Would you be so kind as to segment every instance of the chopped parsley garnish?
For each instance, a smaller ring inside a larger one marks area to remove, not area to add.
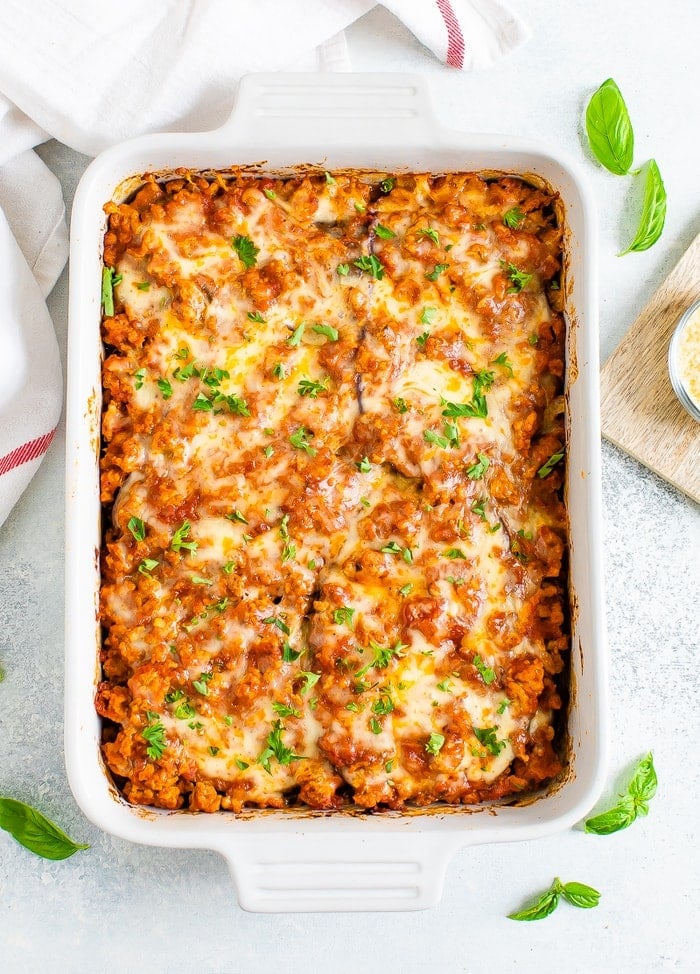
[[[430,733],[430,735],[425,745],[426,752],[434,756],[438,755],[444,744],[445,740],[445,736],[437,732]]]
[[[539,335],[533,333],[528,336],[528,342],[532,347],[537,346],[539,339]]]
[[[437,684],[437,689],[445,693],[453,693],[453,687],[448,678]]]
[[[143,386],[146,375],[146,371],[145,368],[142,368],[133,373],[134,383],[135,388],[138,392]]]
[[[137,542],[141,542],[145,539],[146,529],[144,521],[140,518],[133,516],[128,522],[127,527]]]
[[[303,651],[298,651],[294,650],[290,643],[285,641],[283,647],[282,658],[284,662],[294,662],[302,655]]]
[[[328,325],[317,324],[312,326],[312,330],[317,333],[323,335],[333,342],[338,340],[339,336],[337,329]]]
[[[184,360],[188,358],[190,354],[190,350],[188,346],[183,346],[177,350],[174,354],[174,358],[178,360]]]
[[[296,347],[300,344],[306,325],[304,321],[297,326],[292,335],[288,338],[286,343],[291,347]]]
[[[141,291],[148,291],[150,288],[150,282],[146,281],[142,282],[138,282],[136,285],[136,288]]]
[[[231,245],[238,255],[246,269],[253,267],[257,262],[257,256],[260,249],[256,247],[251,239],[242,235],[237,235],[232,238]]]
[[[506,742],[501,740],[496,740],[496,727],[486,728],[481,728],[473,727],[473,732],[480,743],[494,756],[498,756],[502,750],[506,747]]]
[[[200,371],[196,366],[194,362],[191,362],[186,365],[181,367],[177,367],[173,372],[173,377],[180,382],[184,382],[193,377],[200,377]],[[183,349],[186,353],[185,358],[189,354],[189,350]]]
[[[249,522],[243,514],[238,510],[236,510],[231,513],[225,515],[226,519],[244,524],[249,524]]]
[[[301,712],[295,708],[279,702],[273,702],[272,705],[273,710],[282,718],[292,717],[292,716],[297,718],[301,717]]]
[[[161,563],[157,560],[148,558],[144,558],[138,565],[138,572],[146,576],[150,577],[150,573]]]
[[[272,200],[276,199],[277,195],[275,191],[269,188],[265,188],[263,191],[268,200]]]
[[[200,575],[193,575],[189,577],[193,584],[202,585],[208,586],[213,584],[213,581],[207,578]]]
[[[163,399],[166,400],[170,399],[173,395],[173,391],[171,383],[167,379],[163,378],[159,378],[157,381],[157,388],[161,391]]]
[[[453,403],[441,398],[441,404],[445,407],[442,412],[442,416],[453,417],[487,418],[488,414],[488,408],[484,393],[490,389],[495,379],[494,371],[481,370],[473,376],[473,391],[472,400],[467,403]]]
[[[503,223],[511,229],[516,230],[520,228],[525,219],[525,213],[517,206],[508,210],[503,217]]]
[[[147,711],[146,715],[149,722],[143,730],[141,736],[147,742],[148,746],[146,750],[147,756],[152,760],[156,760],[160,759],[167,745],[165,737],[165,728],[160,719],[159,714],[151,711]]]
[[[400,414],[406,413],[410,408],[406,400],[400,397],[397,397],[392,400],[393,405]]]
[[[327,170],[324,174],[325,180],[328,185],[333,185],[336,181],[334,177]]]
[[[511,701],[508,698],[504,698],[499,705],[497,712],[498,715],[503,715],[506,709],[510,704]]]
[[[483,477],[490,464],[488,457],[482,453],[477,453],[477,462],[466,468],[466,473],[469,478],[473,480],[480,479]]]
[[[289,438],[289,442],[297,449],[303,450],[308,456],[312,457],[316,456],[317,452],[310,444],[309,438],[314,436],[313,431],[307,430],[304,426],[300,426]]]
[[[320,393],[328,390],[330,380],[327,376],[322,382],[318,382],[308,379],[303,379],[299,382],[297,391],[300,396],[316,399]]]
[[[186,519],[179,528],[175,532],[170,544],[170,548],[175,551],[179,551],[184,548],[194,554],[199,544],[195,541],[187,540],[191,529],[191,523]]]
[[[533,275],[520,270],[512,263],[501,262],[501,265],[506,267],[506,274],[512,285],[511,287],[507,289],[506,293],[518,293],[522,291],[525,286],[529,283]]]
[[[333,620],[336,625],[341,625],[345,624],[351,627],[356,609],[346,606],[344,606],[333,610]]]
[[[428,330],[419,335],[416,339],[417,344],[422,348],[424,348],[431,334]]]
[[[380,180],[379,186],[382,192],[387,193],[391,192],[395,185],[396,180],[392,177],[387,177],[381,181]]]
[[[501,366],[507,370],[509,375],[512,376],[514,375],[513,365],[508,358],[506,352],[502,352],[493,360],[491,364],[497,364]]]
[[[382,694],[374,703],[371,708],[374,713],[381,716],[391,714],[395,708],[391,697],[387,694]]]
[[[212,411],[214,407],[213,401],[201,392],[199,392],[192,405],[193,410],[198,411],[203,411],[205,412]]]
[[[266,323],[266,319],[262,315],[260,312],[256,311],[254,312],[248,312],[247,315],[248,319],[256,323]]]
[[[370,718],[369,724],[370,730],[376,735],[381,734],[383,729],[381,724],[376,717]]]
[[[113,288],[122,281],[122,275],[116,273],[112,267],[104,266],[102,274],[102,303],[105,315],[110,316],[114,316],[114,311]]]
[[[455,423],[445,422],[443,429],[443,436],[432,430],[425,430],[423,434],[424,440],[429,443],[440,447],[443,449],[454,448],[458,448],[460,444],[459,436],[459,432]]]
[[[216,746],[212,745],[211,744],[208,748],[208,752],[211,756],[215,757],[219,752],[220,748]]]
[[[212,673],[201,672],[199,680],[192,681],[193,686],[198,693],[204,696],[209,696],[209,691],[208,684],[212,678]]]
[[[196,709],[189,702],[185,701],[177,706],[174,712],[174,716],[178,719],[183,720],[190,720],[196,716]]]
[[[273,454],[274,452],[274,448],[270,445],[264,447],[262,451],[264,455],[266,458],[270,458]]]
[[[356,713],[360,713],[363,709],[360,705],[355,702],[349,702],[345,707],[345,709],[351,712]]]
[[[268,617],[262,620],[263,623],[275,626],[278,629],[285,635],[289,636],[291,631],[282,618],[272,616],[274,617]]]
[[[340,276],[346,276],[349,274],[350,268],[349,264],[345,263],[337,264],[336,273]]]
[[[488,520],[485,513],[485,507],[488,502],[488,498],[482,496],[478,501],[474,501],[471,506],[471,511],[478,515],[484,522]]]
[[[222,566],[222,571],[227,575],[232,575],[233,571],[236,566],[236,561],[229,561]]]
[[[241,759],[236,758],[235,761],[236,766],[241,770],[245,770],[250,767],[249,763]]]
[[[367,210],[364,204],[359,202],[354,202],[354,206],[355,210],[359,213],[363,213]]]
[[[284,745],[282,738],[282,734],[283,726],[281,720],[276,720],[273,725],[271,730],[266,739],[266,747],[256,761],[271,775],[270,761],[274,756],[281,765],[288,765],[293,761],[302,759],[302,756],[294,754],[292,750]]]
[[[556,452],[550,456],[548,460],[538,469],[537,474],[540,478],[543,478],[550,474],[555,466],[564,458],[564,451],[560,452]]]
[[[165,694],[165,702],[170,703],[174,703],[181,700],[185,697],[184,691],[181,689],[176,689]]]
[[[407,648],[407,644],[403,644],[399,641],[392,647],[382,647],[370,640],[369,647],[374,653],[374,657],[372,661],[356,673],[356,677],[361,677],[372,668],[378,668],[382,669],[387,667],[392,658],[403,656],[403,649]]]
[[[304,679],[304,684],[300,691],[302,696],[307,694],[315,685],[320,679],[322,675],[309,671],[302,671],[300,675]]]
[[[380,280],[384,277],[385,271],[383,266],[379,260],[375,255],[365,255],[352,262],[359,270],[369,273],[375,279]]]
[[[440,243],[438,234],[436,230],[432,228],[422,228],[417,231],[418,235],[424,236],[428,238],[437,245]]]
[[[437,309],[432,307],[425,306],[422,311],[420,318],[420,323],[426,325],[431,325],[437,313]]]
[[[281,558],[282,563],[284,563],[295,559],[297,554],[297,550],[296,545],[292,542],[287,542],[283,547]]]
[[[363,473],[367,473],[371,471],[371,464],[368,457],[364,456],[356,465],[358,470]]]
[[[446,263],[435,264],[433,271],[424,275],[429,280],[434,282],[437,281],[438,277],[449,268],[450,265]]]
[[[405,597],[411,593],[413,589],[413,583],[407,583],[399,589],[399,594]]]
[[[490,685],[495,680],[496,676],[494,669],[486,665],[479,654],[476,654],[473,659],[473,664],[486,685]]]
[[[273,376],[277,379],[284,379],[286,375],[284,366],[281,362],[277,362],[273,367],[272,372]]]
[[[462,550],[458,548],[451,548],[444,551],[444,556],[450,559],[456,560],[457,559],[466,560],[466,556]]]
[[[381,224],[377,224],[375,228],[375,234],[379,237],[383,239],[391,239],[396,237],[396,233],[390,229],[386,227]]]
[[[385,773],[390,774],[393,769],[395,758],[394,760],[393,758],[386,762],[385,767]]]

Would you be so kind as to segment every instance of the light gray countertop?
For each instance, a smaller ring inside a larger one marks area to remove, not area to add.
[[[64,430],[62,426],[38,473],[0,533],[0,662],[7,674],[0,688],[0,792],[34,803],[91,848],[60,864],[37,859],[0,831],[0,961],[5,971],[222,972],[381,971],[657,972],[700,970],[697,930],[698,906],[698,612],[700,529],[697,506],[613,447],[603,443],[603,537],[611,682],[609,797],[636,758],[652,748],[661,784],[648,816],[614,837],[598,838],[575,829],[538,841],[470,848],[453,858],[439,907],[420,914],[252,915],[239,910],[226,864],[215,853],[139,847],[103,834],[85,819],[70,794],[63,762],[63,522]],[[376,8],[348,31],[354,70],[416,71],[428,79],[438,117],[448,126],[476,131],[504,131],[545,140],[581,160],[599,206],[601,355],[604,361],[700,228],[697,38],[700,25],[697,5],[687,0],[628,3],[594,0],[521,2],[535,35],[527,46],[494,70],[464,76],[439,65],[383,8]],[[579,138],[586,97],[611,74],[626,97],[635,128],[639,161],[656,156],[670,197],[667,225],[661,241],[644,255],[615,256],[630,235],[630,181],[607,174],[584,157]],[[599,907],[588,912],[565,906],[540,923],[516,924],[504,917],[557,876],[590,884],[604,893]],[[87,159],[55,142],[38,150],[63,183],[68,206]],[[68,278],[65,271],[48,302],[65,359]]]

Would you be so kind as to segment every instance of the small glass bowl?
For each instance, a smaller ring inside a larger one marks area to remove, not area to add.
[[[697,326],[700,331],[700,298],[690,306],[680,318],[672,336],[668,351],[668,372],[673,389],[679,401],[684,408],[696,421],[700,422],[700,401],[691,394],[682,372],[682,338],[687,327],[692,319],[697,319]],[[697,354],[700,359],[700,338],[699,336]],[[697,380],[700,384],[700,374]]]

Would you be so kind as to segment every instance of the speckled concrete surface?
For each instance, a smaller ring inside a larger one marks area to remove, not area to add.
[[[421,914],[255,916],[239,911],[226,865],[216,854],[138,847],[104,835],[86,821],[69,792],[63,762],[63,429],[31,486],[0,533],[0,661],[7,675],[0,689],[0,791],[37,804],[91,849],[57,865],[33,857],[0,832],[0,963],[7,972],[169,972],[186,968],[208,974],[314,970],[377,971],[659,972],[700,970],[697,936],[698,890],[698,639],[700,524],[697,507],[609,444],[603,446],[605,584],[611,665],[611,756],[607,796],[637,757],[652,748],[661,782],[649,816],[619,835],[600,839],[575,830],[535,842],[467,849],[453,860],[439,907]],[[697,104],[697,6],[678,0],[660,6],[648,0],[634,4],[543,0],[526,13],[536,34],[528,46],[494,72],[462,76],[441,67],[381,8],[369,14],[348,33],[356,70],[414,70],[428,77],[440,119],[456,127],[542,137],[581,159],[577,128],[587,93],[612,74],[628,98],[641,159],[657,155],[670,196],[665,236],[649,253],[616,258],[628,228],[622,210],[630,185],[585,164],[600,210],[601,352],[605,359],[699,228]],[[533,892],[548,885],[554,875],[589,883],[604,893],[599,908],[583,912],[564,905],[544,922],[518,925],[504,918]],[[68,201],[87,160],[54,143],[40,151],[64,183]],[[61,345],[65,349],[67,279],[65,273],[49,301]]]

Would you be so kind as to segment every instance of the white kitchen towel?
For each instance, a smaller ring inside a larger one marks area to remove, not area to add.
[[[0,521],[1,525],[49,445],[60,413],[61,382],[57,348],[43,298],[54,284],[67,258],[67,239],[60,186],[31,148],[52,137],[89,156],[123,139],[151,131],[202,131],[219,126],[231,111],[237,80],[246,72],[278,70],[349,70],[341,31],[376,5],[375,0],[201,0],[121,0],[117,5],[100,0],[4,0],[0,5],[0,218],[0,253],[4,259],[0,276],[0,336],[32,378],[17,384],[12,397],[0,390]],[[483,68],[494,63],[526,41],[530,33],[520,19],[499,0],[384,0],[384,4],[439,59],[456,69]]]

